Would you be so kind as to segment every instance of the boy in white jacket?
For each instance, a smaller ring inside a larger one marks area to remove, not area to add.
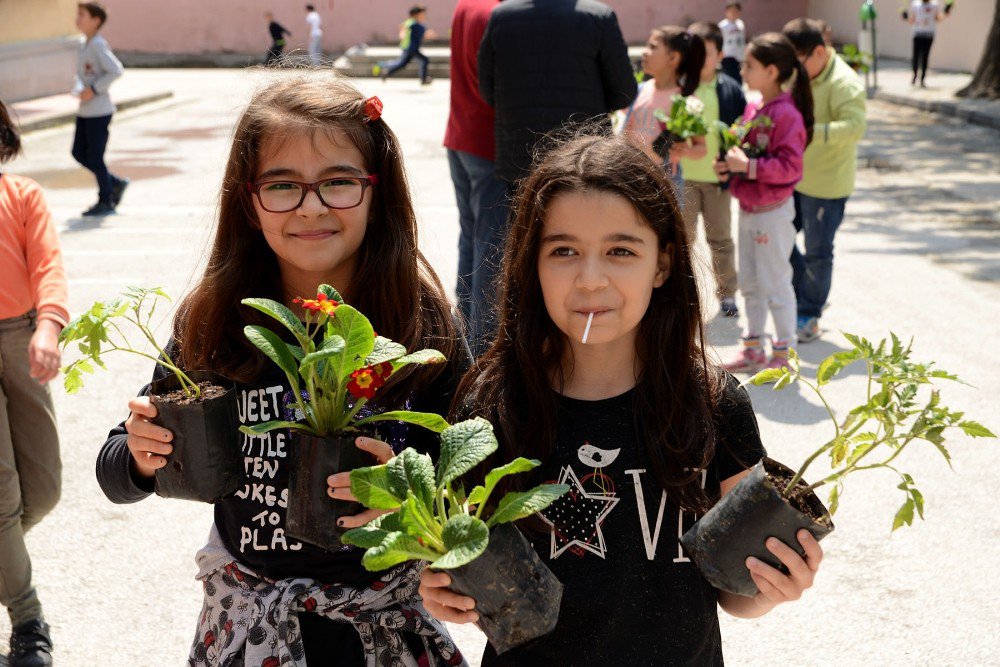
[[[106,40],[98,34],[107,19],[107,12],[98,2],[85,2],[78,5],[76,20],[76,25],[86,38],[78,58],[77,77],[73,92],[80,97],[72,155],[82,165],[95,174],[98,186],[98,203],[83,212],[83,216],[103,216],[114,212],[130,180],[111,174],[103,160],[109,134],[109,127],[115,108],[108,93],[111,83],[123,74],[123,66],[111,50]]]

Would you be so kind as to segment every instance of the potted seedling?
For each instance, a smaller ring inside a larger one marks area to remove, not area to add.
[[[871,54],[860,51],[856,44],[845,44],[840,54],[844,61],[856,71],[862,73],[866,73],[870,70]]]
[[[551,631],[557,623],[563,587],[512,522],[540,512],[569,490],[569,485],[547,483],[522,492],[509,492],[494,504],[492,496],[499,481],[508,475],[530,471],[539,465],[539,461],[519,458],[487,473],[484,484],[475,486],[468,493],[460,478],[495,452],[498,446],[491,424],[482,417],[457,423],[441,432],[440,456],[435,467],[430,458],[409,448],[384,465],[358,469],[351,473],[351,490],[368,508],[394,511],[361,528],[345,532],[342,541],[367,549],[361,562],[369,570],[383,570],[408,560],[428,561],[431,568],[449,572],[453,591],[475,598],[480,619],[478,623],[498,654]]]
[[[898,488],[906,498],[893,519],[892,530],[911,524],[915,515],[923,519],[924,499],[912,476],[898,468],[898,456],[914,442],[922,441],[936,448],[951,466],[951,456],[945,445],[947,434],[957,429],[972,437],[996,438],[989,429],[941,403],[940,391],[931,383],[941,380],[960,381],[957,377],[930,364],[911,361],[912,342],[905,347],[896,335],[875,345],[867,339],[844,333],[852,348],[826,357],[819,365],[815,382],[801,377],[798,358],[792,350],[788,368],[762,370],[748,381],[756,385],[773,384],[778,391],[797,381],[816,394],[826,409],[833,424],[833,436],[810,454],[796,472],[769,458],[765,458],[690,529],[680,538],[684,547],[710,583],[717,588],[746,596],[754,596],[758,591],[744,562],[751,555],[780,569],[785,569],[763,545],[770,535],[803,553],[795,534],[803,527],[820,540],[834,529],[832,521],[848,475],[865,470],[891,470],[899,479]],[[854,363],[865,363],[868,381],[864,399],[839,419],[822,390],[842,369]],[[832,471],[811,485],[805,481],[806,471],[818,458],[829,456]],[[815,492],[822,486],[829,488],[828,511]]]
[[[212,503],[234,492],[242,481],[242,455],[238,440],[233,436],[237,421],[234,384],[218,374],[203,371],[185,372],[157,342],[152,329],[152,320],[161,299],[169,301],[169,296],[160,288],[129,287],[122,295],[111,301],[97,302],[63,329],[59,339],[64,348],[75,343],[82,356],[63,368],[65,390],[72,395],[83,387],[85,374],[95,372],[95,366],[105,368],[103,356],[111,352],[128,352],[151,360],[170,372],[164,378],[154,381],[150,388],[150,399],[158,411],[153,422],[173,432],[172,451],[166,458],[168,464],[156,471],[154,487],[157,495]],[[134,347],[126,333],[137,331],[156,353]]]
[[[756,158],[765,155],[769,139],[769,132],[758,132],[755,136],[755,141],[751,143],[748,139],[750,132],[755,128],[769,129],[774,125],[770,117],[763,115],[757,117],[750,121],[744,121],[742,117],[738,118],[732,125],[727,125],[721,121],[716,121],[716,129],[720,137],[719,160],[725,161],[725,156],[732,147],[740,147],[749,158]]]
[[[288,454],[289,469],[286,534],[332,551],[340,548],[342,530],[336,523],[340,516],[356,514],[364,509],[358,503],[331,499],[327,493],[327,476],[374,463],[373,457],[355,447],[356,436],[372,433],[365,428],[381,421],[410,423],[440,433],[448,423],[437,414],[406,411],[392,411],[363,416],[362,409],[397,371],[410,365],[443,363],[447,359],[437,350],[427,349],[408,354],[404,346],[376,334],[368,318],[344,302],[339,293],[330,285],[320,285],[315,299],[295,299],[305,314],[304,322],[285,306],[273,300],[257,298],[246,299],[241,302],[273,318],[287,329],[295,343],[288,343],[268,328],[252,324],[243,330],[248,339],[280,368],[288,378],[298,421],[277,420],[239,427],[246,434],[260,436],[277,429],[290,429],[293,435]]]
[[[704,104],[697,98],[693,96],[685,97],[676,93],[672,98],[672,103],[669,115],[662,109],[656,109],[653,116],[660,124],[661,132],[654,140],[652,146],[655,152],[665,159],[674,143],[686,142],[694,137],[705,136],[708,132],[704,117]]]

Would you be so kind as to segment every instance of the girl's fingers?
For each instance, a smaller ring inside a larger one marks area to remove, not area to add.
[[[381,465],[387,462],[395,455],[390,446],[384,442],[372,438],[364,437],[358,437],[356,440],[356,447],[373,454]]]
[[[359,514],[351,516],[345,516],[338,519],[337,525],[342,528],[355,528],[363,526],[367,524],[376,518],[384,514],[390,513],[390,511],[384,510],[367,510]],[[329,488],[327,493],[330,494]]]
[[[759,590],[759,595],[769,602],[776,604],[787,601],[778,589],[765,578],[751,571],[751,577],[755,584]]]
[[[433,571],[425,568],[421,573],[420,580],[420,585],[421,589],[428,588],[446,588],[451,585],[451,577],[446,573]]]
[[[170,442],[172,439],[172,432],[141,417],[137,418],[134,414],[126,422],[126,429],[130,435],[159,442]]]
[[[445,606],[437,604],[430,600],[425,598],[423,602],[425,608],[430,615],[442,621],[458,624],[475,623],[479,621],[479,616],[477,612],[473,611],[461,611],[452,607]]]
[[[805,559],[808,566],[813,572],[818,571],[819,566],[823,559],[824,552],[818,541],[808,530],[803,529],[798,532],[797,537],[801,545],[805,551]]]
[[[147,469],[159,469],[165,466],[167,462],[165,458],[151,454],[152,453],[147,452],[141,461],[137,460],[139,462]]]
[[[157,410],[150,400],[148,396],[139,396],[130,399],[128,405],[130,412],[149,418],[155,418],[157,415]]]
[[[788,569],[790,575],[806,588],[811,586],[814,573],[803,559],[803,558],[790,547],[777,538],[772,537],[767,539],[766,546]]]
[[[350,488],[350,472],[343,472],[330,475],[327,479],[328,486],[332,488]]]
[[[747,558],[746,564],[752,575],[758,575],[754,578],[755,582],[759,578],[764,580],[769,584],[771,588],[775,589],[783,599],[778,601],[795,600],[800,596],[801,590],[797,588],[791,578],[776,569],[754,557]]]
[[[433,588],[427,590],[427,599],[438,605],[451,608],[457,611],[468,612],[473,611],[475,607],[475,600],[470,597],[458,594],[445,588]]]
[[[136,457],[148,453],[165,456],[171,454],[173,448],[171,444],[137,436],[130,436],[126,444]]]
[[[333,499],[345,501],[352,501],[356,502],[357,500],[354,496],[349,488],[328,486],[328,495]]]

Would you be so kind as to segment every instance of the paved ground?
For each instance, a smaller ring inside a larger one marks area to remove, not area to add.
[[[899,501],[894,479],[874,473],[852,481],[835,520],[839,530],[824,543],[828,556],[814,590],[804,600],[756,621],[721,619],[727,662],[737,665],[794,662],[802,664],[985,664],[995,662],[1000,610],[991,582],[1000,563],[1000,525],[993,510],[1000,445],[954,438],[955,473],[933,452],[914,450],[905,465],[927,497],[927,522],[889,536],[889,525]],[[991,381],[1000,375],[995,322],[1000,290],[1000,135],[991,131],[876,102],[871,105],[871,130],[862,150],[858,186],[838,241],[838,265],[825,326],[878,337],[892,330],[917,337],[916,348],[977,387],[948,386],[945,396],[997,431],[1000,417]],[[36,579],[57,644],[56,656],[61,665],[163,666],[184,662],[201,600],[192,556],[207,535],[211,519],[209,506],[152,498],[136,506],[114,506],[105,500],[94,479],[94,459],[108,429],[125,415],[125,403],[151,372],[145,361],[120,358],[75,397],[55,393],[65,460],[64,499],[52,516],[29,535]],[[174,296],[183,293],[204,256],[234,117],[252,89],[264,83],[258,76],[230,70],[132,70],[149,88],[174,90],[171,100],[122,113],[112,126],[111,167],[135,180],[117,216],[90,222],[75,216],[94,199],[92,179],[69,158],[70,129],[47,130],[27,136],[26,155],[9,169],[36,177],[45,187],[62,232],[74,313],[128,284],[161,284]],[[362,81],[364,91],[382,96],[387,120],[401,137],[421,223],[421,244],[449,286],[455,279],[457,217],[442,142],[447,106],[447,81],[422,89],[412,81]],[[762,387],[752,392],[765,442],[774,457],[793,463],[830,433],[817,399],[795,390],[777,395]],[[713,319],[714,303],[708,315],[710,339],[721,357],[732,354],[738,332],[732,320]],[[809,367],[845,343],[832,333],[800,350]],[[860,387],[860,377],[849,375],[832,386],[834,406],[842,406]],[[463,628],[455,634],[470,658],[479,655],[483,641],[478,631]]]

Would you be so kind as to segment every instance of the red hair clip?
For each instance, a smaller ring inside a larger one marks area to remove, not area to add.
[[[364,108],[365,122],[370,122],[378,120],[381,116],[383,108],[383,103],[377,96],[373,96],[366,99],[364,103]]]

